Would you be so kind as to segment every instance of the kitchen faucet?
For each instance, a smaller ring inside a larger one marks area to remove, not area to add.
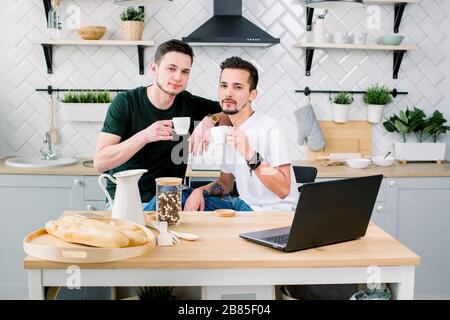
[[[54,152],[53,150],[51,138],[51,137],[48,131],[45,134],[45,138],[43,142],[48,144],[48,150],[46,151],[44,151],[42,147],[40,150],[41,156],[46,160],[53,160],[57,159],[61,157],[61,153],[58,151]]]

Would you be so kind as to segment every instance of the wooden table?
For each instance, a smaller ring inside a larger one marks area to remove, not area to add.
[[[287,284],[319,284],[364,283],[375,279],[383,283],[389,283],[395,299],[413,299],[415,266],[419,265],[421,259],[414,253],[374,224],[370,224],[366,236],[358,240],[290,253],[286,253],[252,243],[242,239],[238,235],[243,232],[290,225],[294,214],[287,212],[238,213],[236,217],[228,218],[217,217],[209,213],[185,212],[182,217],[183,221],[176,229],[200,235],[200,239],[193,242],[184,241],[172,247],[157,247],[147,255],[132,259],[116,262],[97,264],[82,264],[74,267],[66,263],[59,263],[41,260],[28,256],[24,259],[24,268],[28,270],[30,299],[44,299],[44,286],[65,286],[77,279],[80,286],[203,286],[203,299],[222,299],[227,294],[244,294],[253,293],[253,297],[259,299],[274,299],[274,285]],[[70,214],[75,212],[64,212]]]

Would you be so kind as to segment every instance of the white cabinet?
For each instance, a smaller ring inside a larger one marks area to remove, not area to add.
[[[23,261],[24,255],[22,245],[22,241],[25,235],[43,226],[49,220],[56,219],[65,210],[86,210],[88,205],[92,205],[96,209],[103,210],[105,205],[105,196],[94,191],[93,179],[97,183],[97,177],[71,176],[27,175],[0,175],[0,209],[2,221],[0,225],[0,299],[27,299],[26,273],[23,268]]]
[[[448,248],[450,244],[450,177],[428,177],[426,178],[387,178],[388,188],[386,205],[392,214],[386,215],[386,227],[392,235],[421,257],[421,265],[416,268],[416,277],[415,294],[416,298],[450,299],[450,256]]]

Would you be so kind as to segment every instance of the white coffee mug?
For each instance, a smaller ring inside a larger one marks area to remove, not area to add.
[[[174,117],[172,120],[175,132],[179,135],[184,135],[188,134],[190,125],[190,118],[188,117]]]
[[[228,126],[218,126],[210,129],[212,139],[212,143],[215,144],[224,144],[226,141],[226,135],[228,131],[231,128]]]
[[[354,33],[353,34],[353,44],[366,44],[367,40],[367,33],[361,32],[356,32]]]
[[[347,35],[345,32],[337,31],[333,33],[333,37],[334,43],[336,43],[341,44],[346,43]]]

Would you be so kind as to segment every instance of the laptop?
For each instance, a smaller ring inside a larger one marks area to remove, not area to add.
[[[293,221],[291,226],[245,233],[239,235],[240,237],[253,242],[287,252],[291,252],[336,243],[357,239],[365,235],[382,180],[384,175],[370,176],[305,184],[302,186]]]

